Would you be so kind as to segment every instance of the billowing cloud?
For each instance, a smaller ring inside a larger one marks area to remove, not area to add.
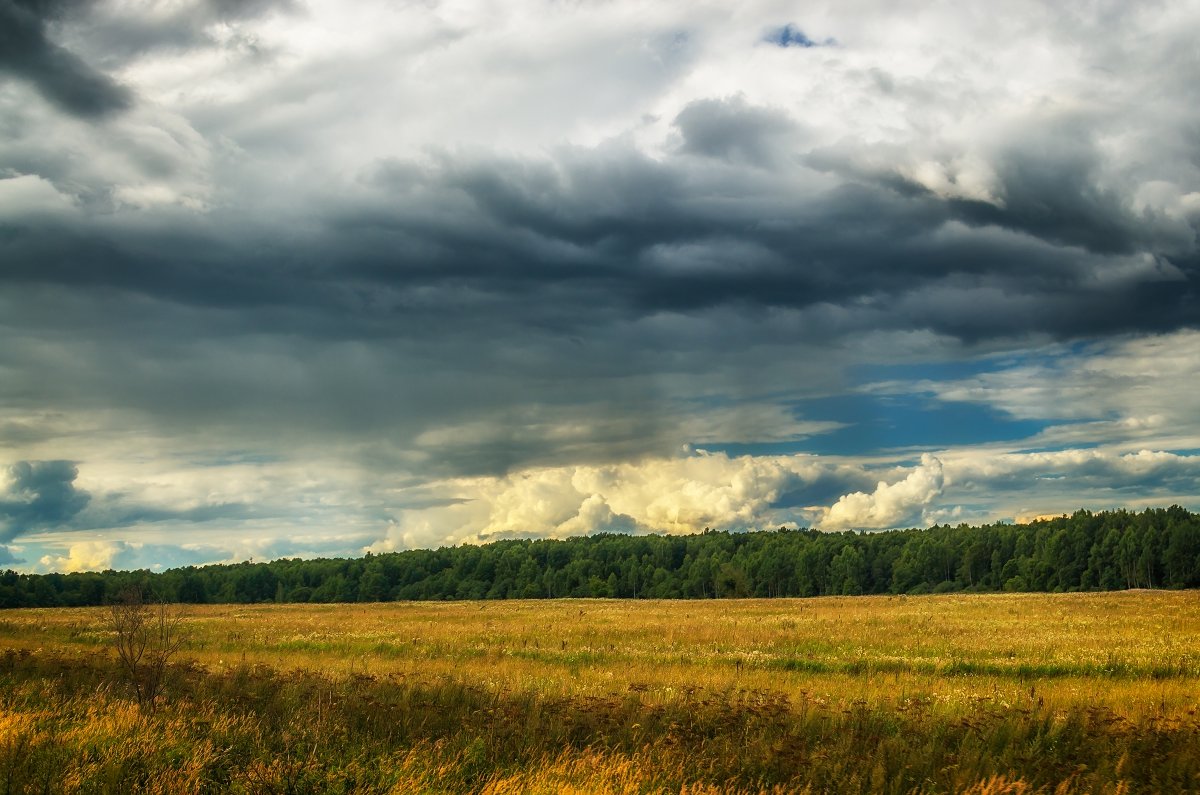
[[[65,556],[45,555],[38,561],[44,569],[65,572],[94,571],[128,567],[134,547],[126,542],[101,540],[79,542],[71,544]]]
[[[904,479],[890,484],[881,480],[871,494],[860,491],[844,495],[821,516],[818,526],[824,530],[876,529],[928,523],[922,521],[921,512],[943,493],[944,475],[942,462],[933,456],[923,455],[919,466],[915,467]]]
[[[0,545],[0,565],[5,566],[10,566],[25,563],[25,559],[20,557],[13,547],[6,545]]]
[[[863,469],[807,456],[731,456],[718,453],[693,452],[673,457],[604,466],[572,466],[527,470],[507,477],[459,479],[439,486],[459,496],[456,504],[406,511],[377,550],[494,539],[498,537],[564,536],[603,532],[691,533],[707,528],[736,529],[770,527],[812,515],[815,510],[803,502],[807,487],[828,488],[828,481],[854,486],[869,478]]]
[[[749,107],[742,96],[726,99],[702,99],[689,104],[676,116],[675,123],[683,139],[681,148],[683,152],[761,166],[769,166],[795,149],[800,130],[795,122],[783,111]]]
[[[78,469],[72,461],[20,461],[9,467],[6,488],[0,494],[0,540],[7,541],[36,529],[57,527],[71,520],[87,506],[91,495],[75,487]]]

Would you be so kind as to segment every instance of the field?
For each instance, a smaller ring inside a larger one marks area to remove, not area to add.
[[[486,792],[490,793],[753,792],[1169,792],[1200,791],[1200,592],[1142,592],[1095,594],[821,598],[806,600],[638,601],[598,600],[187,607],[181,626],[183,641],[158,700],[139,707],[116,661],[105,609],[8,610],[0,615],[0,786],[2,792]]]

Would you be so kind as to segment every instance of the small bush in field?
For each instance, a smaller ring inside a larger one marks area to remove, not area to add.
[[[117,601],[109,606],[109,622],[114,635],[114,643],[122,668],[133,688],[138,705],[153,712],[163,687],[168,664],[178,651],[182,640],[180,629],[182,612],[163,603],[148,604],[139,588],[125,589]]]

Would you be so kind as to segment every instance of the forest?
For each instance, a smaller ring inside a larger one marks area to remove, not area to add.
[[[161,572],[129,571],[29,574],[9,570],[0,575],[0,607],[88,606],[108,603],[132,585],[162,601],[187,603],[370,602],[405,600],[474,600],[600,597],[636,599],[691,599],[967,592],[1063,592],[1200,586],[1200,515],[1174,506],[1141,511],[1085,511],[1026,524],[946,525],[896,531],[827,533],[804,529],[740,532],[712,531],[682,536],[603,534],[559,540],[522,539],[428,550],[412,550],[347,559],[286,559],[177,568]]]

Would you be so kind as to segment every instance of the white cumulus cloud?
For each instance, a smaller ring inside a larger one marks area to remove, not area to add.
[[[141,545],[112,540],[96,540],[71,543],[65,556],[55,555],[47,555],[42,557],[39,562],[44,569],[63,572],[99,571],[118,567],[124,558]]]
[[[388,529],[387,537],[371,548],[377,551],[509,537],[561,537],[599,532],[691,533],[706,529],[755,529],[808,520],[818,510],[795,501],[819,484],[838,493],[868,477],[862,467],[810,456],[729,456],[723,453],[696,452],[687,455],[600,466],[569,466],[533,469],[500,478],[460,478],[443,485],[458,498],[453,504],[407,511]],[[791,497],[787,505],[779,504],[784,496]]]
[[[889,528],[912,523],[922,510],[942,494],[945,481],[942,461],[935,457],[927,454],[922,456],[920,465],[914,468],[904,479],[891,484],[881,480],[872,494],[859,491],[844,495],[824,513],[819,523],[821,530],[832,530]]]

